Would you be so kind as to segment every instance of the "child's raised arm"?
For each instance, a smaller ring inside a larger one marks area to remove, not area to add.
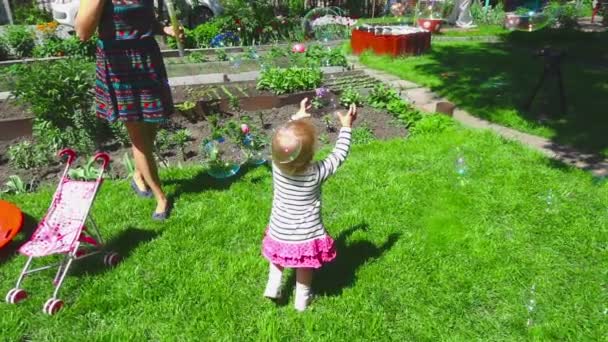
[[[351,128],[352,124],[356,119],[357,113],[357,109],[355,105],[351,105],[348,113],[338,113],[339,118],[342,125],[336,144],[331,154],[324,160],[316,164],[319,174],[319,182],[323,181],[336,172],[337,170],[345,160],[349,152],[351,141]]]

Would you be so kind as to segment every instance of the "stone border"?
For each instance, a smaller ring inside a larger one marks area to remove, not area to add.
[[[454,111],[453,118],[465,126],[478,129],[489,129],[510,140],[515,140],[542,153],[551,158],[572,166],[591,172],[596,177],[608,177],[608,160],[595,154],[581,152],[570,146],[557,144],[549,139],[525,133],[478,118],[457,107]],[[358,58],[349,55],[349,60],[357,69],[364,70],[367,75],[375,78],[400,90],[401,97],[409,102],[419,110],[429,113],[435,113],[438,102],[450,102],[429,89],[412,82],[400,79],[396,76],[368,68],[358,62]]]

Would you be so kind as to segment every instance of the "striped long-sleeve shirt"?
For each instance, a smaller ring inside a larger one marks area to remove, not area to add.
[[[274,195],[272,211],[269,226],[269,235],[278,241],[297,243],[309,241],[322,236],[325,234],[321,216],[321,187],[324,181],[336,171],[346,158],[350,148],[351,136],[351,129],[344,127],[340,131],[335,147],[331,155],[322,161],[312,164],[308,170],[296,175],[283,174],[278,167],[273,166],[273,179]]]

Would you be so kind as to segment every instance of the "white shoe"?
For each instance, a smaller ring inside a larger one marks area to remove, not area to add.
[[[271,286],[271,284],[267,284],[266,288],[264,292],[264,297],[265,297],[272,300],[277,300],[281,298],[282,296],[281,286]]]
[[[312,300],[312,296],[308,295],[310,296],[303,297],[299,297],[301,298],[296,297],[294,305],[295,309],[299,312],[305,312]]]

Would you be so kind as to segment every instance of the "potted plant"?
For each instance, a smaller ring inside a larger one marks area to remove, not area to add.
[[[418,16],[417,22],[419,27],[429,31],[432,33],[437,33],[440,31],[443,20],[442,16],[443,10],[443,2],[434,0],[428,1],[419,1],[418,3],[417,18]]]

